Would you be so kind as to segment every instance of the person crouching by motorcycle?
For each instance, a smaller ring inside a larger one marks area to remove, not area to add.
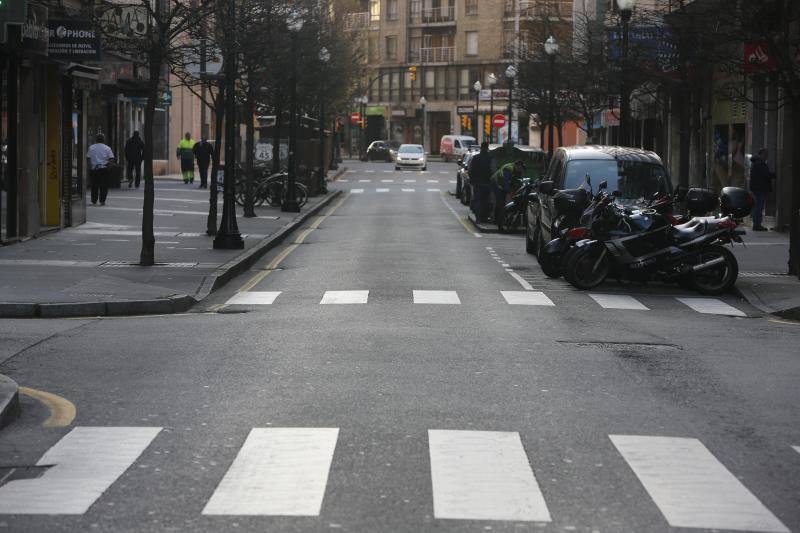
[[[494,191],[494,221],[496,224],[502,221],[503,211],[505,205],[509,197],[515,191],[515,185],[522,179],[524,168],[524,164],[520,159],[512,163],[508,163],[500,167],[494,174],[492,178],[492,184]]]
[[[471,204],[471,208],[479,222],[485,222],[489,214],[490,196],[492,189],[491,181],[492,175],[492,157],[489,153],[489,142],[483,142],[480,148],[480,152],[471,158],[468,169],[470,186],[472,187]]]

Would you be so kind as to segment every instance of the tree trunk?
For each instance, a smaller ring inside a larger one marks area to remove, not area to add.
[[[272,170],[273,174],[279,173],[281,170],[280,155],[280,140],[282,117],[282,107],[283,103],[281,95],[276,98],[275,111],[275,120],[273,146],[273,166]]]
[[[223,81],[220,77],[218,92],[215,102],[215,139],[214,150],[212,158],[210,188],[209,211],[206,235],[217,235],[217,208],[218,186],[217,176],[219,171],[220,155],[222,144],[222,134],[224,111],[224,98],[225,94]]]
[[[251,87],[248,87],[246,98],[246,113],[245,118],[246,122],[245,161],[246,192],[245,196],[244,217],[255,217],[254,204],[254,121],[253,111],[254,100]]]
[[[800,150],[796,149],[792,151],[791,182],[791,205],[790,228],[789,265],[789,274],[800,278]],[[793,127],[792,135],[793,137],[792,142],[796,147],[800,139],[800,101],[796,99],[791,103]]]
[[[147,103],[145,107],[144,135],[145,140],[144,157],[144,196],[142,216],[142,243],[140,255],[140,266],[152,266],[155,262],[155,256],[154,252],[155,242],[153,225],[154,193],[153,160],[154,119],[162,61],[161,55],[157,52],[153,52],[150,56]]]

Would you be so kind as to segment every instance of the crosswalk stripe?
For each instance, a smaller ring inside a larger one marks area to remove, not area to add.
[[[648,310],[647,307],[631,296],[626,295],[604,294],[589,294],[590,297],[602,307],[608,309],[642,310]]]
[[[796,452],[800,453],[800,446],[792,446],[792,447]]]
[[[40,477],[34,479],[14,480],[0,487],[0,514],[84,514],[101,495],[122,475],[150,444],[160,431],[160,427],[79,427],[74,428],[45,453],[37,463],[38,466],[52,466]]]
[[[393,171],[389,170],[383,170],[384,173],[390,173]]]
[[[439,171],[440,174],[448,174],[451,172],[447,171]]]
[[[358,182],[361,183],[371,183],[372,180],[368,179],[359,179]]]
[[[364,189],[362,188],[354,188],[356,189],[352,189],[349,191],[353,194],[360,194],[364,192]]]
[[[383,183],[392,183],[395,181],[392,179],[385,179],[380,181]]]
[[[437,188],[429,188],[428,187],[427,192],[441,192],[441,189]]]
[[[437,179],[429,179],[425,181],[428,183],[439,183],[439,180]]]
[[[275,300],[281,293],[281,291],[272,292],[270,291],[251,291],[247,292],[241,292],[237,293],[226,302],[226,305],[269,305],[273,304]]]
[[[712,298],[678,298],[676,299],[699,313],[733,316],[746,316],[746,314],[739,310],[718,299]]]
[[[416,183],[417,180],[415,179],[406,179],[405,178],[404,183]]]
[[[508,304],[513,305],[544,306],[553,306],[555,305],[552,300],[543,293],[538,291],[501,291],[502,296],[503,296]]]
[[[203,515],[245,515],[316,516],[320,514],[330,468],[338,437],[338,428],[254,428],[250,432],[245,442],[225,475],[202,511]]]
[[[404,188],[403,187],[402,192],[415,192],[415,189],[413,188]]]
[[[388,192],[391,190],[387,188],[377,188],[376,191],[377,192],[379,193]]]
[[[455,180],[449,180],[449,183],[451,184],[455,184],[458,182]]]
[[[366,170],[363,172],[368,173],[375,173],[375,170]]]
[[[413,290],[413,302],[416,304],[461,304],[460,300],[456,291],[428,290]]]
[[[339,179],[335,181],[341,182],[344,182],[345,183],[349,181],[348,179]]]
[[[345,172],[350,173],[355,173],[358,171],[354,170],[348,170]]]
[[[433,495],[434,517],[441,519],[537,521],[551,522],[550,514],[517,432],[438,430],[428,430]]]
[[[368,301],[369,290],[345,290],[343,291],[326,291],[324,294],[320,304],[366,304]]]
[[[697,439],[668,437],[625,435],[610,435],[610,439],[630,466],[669,524],[674,527],[741,530],[771,532],[789,532],[787,528]]]

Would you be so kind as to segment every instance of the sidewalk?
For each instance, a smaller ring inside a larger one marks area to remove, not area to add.
[[[184,185],[177,176],[163,176],[156,179],[154,222],[157,265],[150,267],[138,266],[141,241],[141,212],[143,189],[111,189],[105,206],[94,206],[87,202],[87,223],[0,248],[0,318],[116,315],[183,312],[244,270],[337,196],[337,192],[310,198],[299,214],[281,212],[280,208],[264,207],[256,208],[257,218],[241,217],[242,209],[237,206],[237,220],[245,245],[244,250],[216,250],[212,248],[213,237],[205,235],[209,200],[208,190],[197,189],[198,184]],[[222,216],[221,193],[218,197],[217,228]]]

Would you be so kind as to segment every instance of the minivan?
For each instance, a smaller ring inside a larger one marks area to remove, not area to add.
[[[460,159],[468,150],[470,146],[476,144],[477,142],[475,138],[471,136],[461,135],[446,135],[441,138],[440,145],[440,153],[444,160],[446,162]]]

